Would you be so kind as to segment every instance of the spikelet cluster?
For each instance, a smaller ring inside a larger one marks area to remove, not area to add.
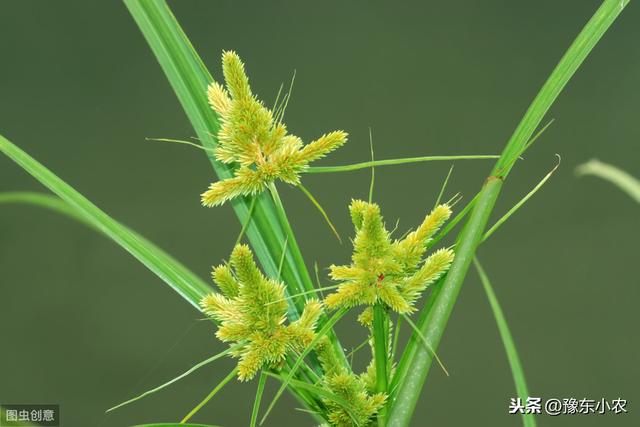
[[[300,318],[294,322],[287,324],[285,291],[282,283],[267,278],[258,270],[248,245],[237,245],[232,252],[229,265],[221,265],[214,268],[212,276],[221,293],[214,292],[204,297],[200,304],[206,314],[220,323],[216,336],[224,342],[242,343],[239,349],[233,352],[233,356],[238,357],[238,377],[242,382],[251,379],[262,367],[277,367],[291,350],[300,352],[311,343],[315,336],[315,327],[322,310],[321,303],[314,299],[308,300]]]
[[[351,265],[337,266],[332,264],[330,274],[333,280],[342,281],[337,291],[327,296],[324,302],[328,308],[351,307],[362,305],[372,306],[379,301],[398,313],[409,313],[415,310],[414,304],[424,290],[448,269],[454,257],[453,251],[446,249],[440,249],[424,259],[427,244],[433,235],[452,214],[448,205],[440,205],[427,215],[421,225],[401,240],[391,240],[390,234],[385,227],[378,205],[354,199],[350,206],[351,216],[356,232],[353,242],[354,248]],[[371,323],[371,312],[368,308],[360,317],[360,321],[365,324]]]
[[[342,131],[329,132],[306,146],[298,136],[288,134],[285,124],[281,122],[282,110],[275,113],[267,107],[252,93],[243,63],[234,51],[225,51],[222,56],[222,64],[226,87],[214,82],[208,87],[208,97],[210,105],[220,118],[221,126],[218,135],[218,145],[215,151],[215,158],[221,162],[237,166],[232,177],[213,183],[206,192],[202,194],[202,203],[206,206],[215,206],[239,196],[256,194],[264,190],[267,185],[278,179],[293,185],[299,184],[299,176],[307,167],[310,162],[320,158],[344,144],[348,135]]]
[[[387,394],[374,392],[375,382],[369,381],[369,371],[359,376],[348,370],[336,360],[335,353],[331,350],[329,341],[326,337],[321,339],[316,348],[317,355],[325,373],[322,379],[322,386],[343,401],[348,403],[349,411],[334,400],[324,397],[323,402],[327,409],[327,418],[331,426],[338,427],[350,427],[354,425],[367,426],[385,403],[387,398]]]

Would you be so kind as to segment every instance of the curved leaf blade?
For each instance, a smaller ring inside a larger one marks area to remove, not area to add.
[[[210,291],[210,287],[202,280],[176,260],[141,236],[112,218],[48,169],[1,135],[0,136],[0,150],[55,194],[83,217],[87,223],[102,232],[126,250],[199,310],[198,302]]]

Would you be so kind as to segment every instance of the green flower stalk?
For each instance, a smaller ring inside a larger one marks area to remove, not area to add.
[[[453,251],[449,249],[439,249],[424,260],[426,246],[431,238],[451,215],[451,208],[445,204],[440,205],[427,215],[421,225],[401,240],[392,241],[390,234],[385,227],[378,205],[354,199],[349,207],[356,233],[353,243],[354,249],[351,265],[332,266],[330,275],[333,280],[342,281],[337,291],[326,297],[325,303],[328,308],[352,307],[362,305],[372,306],[380,302],[394,311],[403,314],[415,311],[415,303],[425,289],[447,271],[454,257]],[[372,316],[370,306],[360,317],[361,323],[370,324]]]
[[[315,336],[316,323],[322,311],[321,303],[314,299],[308,300],[299,319],[287,325],[285,289],[282,283],[265,277],[259,270],[247,245],[237,245],[232,252],[229,265],[220,265],[214,268],[212,276],[221,293],[214,292],[204,297],[200,304],[206,314],[220,323],[216,336],[223,342],[245,343],[231,354],[239,358],[238,369],[238,378],[242,381],[250,380],[263,367],[278,368],[290,351],[300,352],[311,343]]]
[[[287,129],[282,120],[283,109],[274,113],[253,95],[242,61],[234,51],[225,51],[222,56],[222,64],[226,87],[214,82],[209,86],[208,95],[210,105],[220,118],[221,125],[218,135],[218,145],[215,150],[215,156],[218,161],[236,166],[233,177],[213,183],[206,192],[202,194],[202,203],[206,206],[215,206],[239,196],[254,195],[262,191],[277,179],[296,186],[300,181],[300,174],[306,170],[309,163],[322,157],[346,143],[347,135],[344,131],[329,132],[311,143],[305,145],[299,137],[287,133]]]

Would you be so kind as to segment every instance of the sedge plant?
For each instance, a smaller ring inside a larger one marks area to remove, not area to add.
[[[288,93],[270,109],[251,89],[248,73],[239,55],[233,51],[222,52],[222,80],[214,81],[163,0],[128,0],[124,1],[159,62],[193,126],[202,147],[209,155],[217,179],[202,191],[201,204],[214,210],[230,204],[239,220],[239,236],[227,260],[213,260],[212,284],[199,278],[171,256],[134,231],[116,221],[41,164],[1,135],[0,150],[52,191],[56,196],[21,192],[0,194],[0,203],[26,203],[52,209],[88,225],[118,243],[211,320],[216,337],[228,346],[225,350],[202,361],[175,378],[109,409],[113,410],[149,396],[223,357],[235,358],[236,366],[179,421],[187,424],[229,381],[254,382],[257,387],[253,404],[240,424],[263,425],[285,389],[290,392],[313,418],[314,425],[339,426],[408,426],[434,359],[446,371],[436,352],[464,279],[479,247],[550,178],[552,171],[491,227],[487,226],[492,209],[512,168],[548,125],[540,127],[548,109],[594,46],[629,1],[605,0],[569,48],[532,103],[500,155],[438,156],[374,160],[339,166],[316,166],[314,162],[334,152],[347,142],[347,132],[332,129],[307,144],[290,132],[283,120],[289,98]],[[328,220],[327,214],[303,183],[305,173],[339,173],[371,169],[373,189],[373,168],[415,162],[497,159],[476,195],[463,206],[440,201],[448,176],[434,208],[425,210],[423,220],[404,236],[389,230],[382,214],[385,208],[370,200],[353,200],[347,209],[355,230],[351,233],[352,258],[335,260],[329,268],[330,285],[323,287],[312,280],[292,227],[277,189],[284,184],[300,188]],[[334,326],[354,309],[367,338],[369,364],[361,373],[354,370],[350,355],[345,354]],[[476,264],[504,343],[518,394],[526,399],[528,388],[506,320],[485,271],[476,259]],[[280,385],[267,404],[265,384],[270,379]],[[452,247],[442,247],[442,239],[461,225]],[[401,349],[398,338],[402,324],[410,337]],[[535,426],[535,418],[523,415],[524,426]]]

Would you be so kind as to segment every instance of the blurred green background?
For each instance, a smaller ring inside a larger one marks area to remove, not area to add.
[[[350,132],[350,143],[322,164],[344,164],[368,159],[368,127],[372,127],[376,157],[498,153],[547,75],[600,2],[595,0],[408,2],[171,1],[175,14],[216,78],[220,78],[220,50],[236,49],[245,60],[255,93],[271,104],[279,87],[297,69],[296,84],[285,118],[291,130],[308,141],[326,131],[341,128]],[[497,217],[533,187],[556,163],[555,153],[562,154],[562,166],[546,186],[479,251],[515,335],[532,395],[544,397],[627,398],[629,415],[539,417],[540,426],[639,426],[640,372],[638,248],[640,207],[616,188],[593,178],[576,179],[573,168],[594,156],[640,176],[638,110],[640,99],[640,8],[632,3],[575,76],[548,115],[557,120],[511,174],[495,212]],[[214,178],[206,156],[199,150],[144,141],[146,137],[190,138],[194,134],[164,76],[125,7],[119,2],[76,1],[54,2],[22,0],[0,4],[0,132],[34,156],[115,217],[155,241],[203,277],[229,253],[240,228],[230,208],[204,209],[198,196]],[[115,244],[68,219],[29,206],[0,207],[0,403],[60,403],[65,426],[123,426],[142,422],[179,420],[233,367],[226,359],[141,402],[106,416],[103,410],[172,377],[222,348],[213,335],[214,329],[191,306]],[[439,350],[452,376],[433,368],[416,412],[414,426],[520,425],[519,417],[507,415],[508,400],[516,394],[496,326],[476,274],[470,272]],[[376,169],[375,197],[390,225],[400,218],[400,231],[416,224],[433,203],[450,163],[443,162]],[[313,207],[298,190],[282,187],[282,194],[308,265],[346,262],[351,245],[339,246]],[[353,234],[346,208],[351,197],[367,197],[369,171],[305,177],[304,182],[326,208],[344,237]],[[195,418],[227,426],[247,425],[256,382],[231,384]],[[447,193],[473,196],[491,167],[491,161],[457,162]],[[43,190],[35,181],[6,158],[0,156],[0,190]],[[268,425],[313,425],[289,397],[279,404]],[[344,322],[341,330],[348,346],[356,344],[364,332],[358,326]]]

